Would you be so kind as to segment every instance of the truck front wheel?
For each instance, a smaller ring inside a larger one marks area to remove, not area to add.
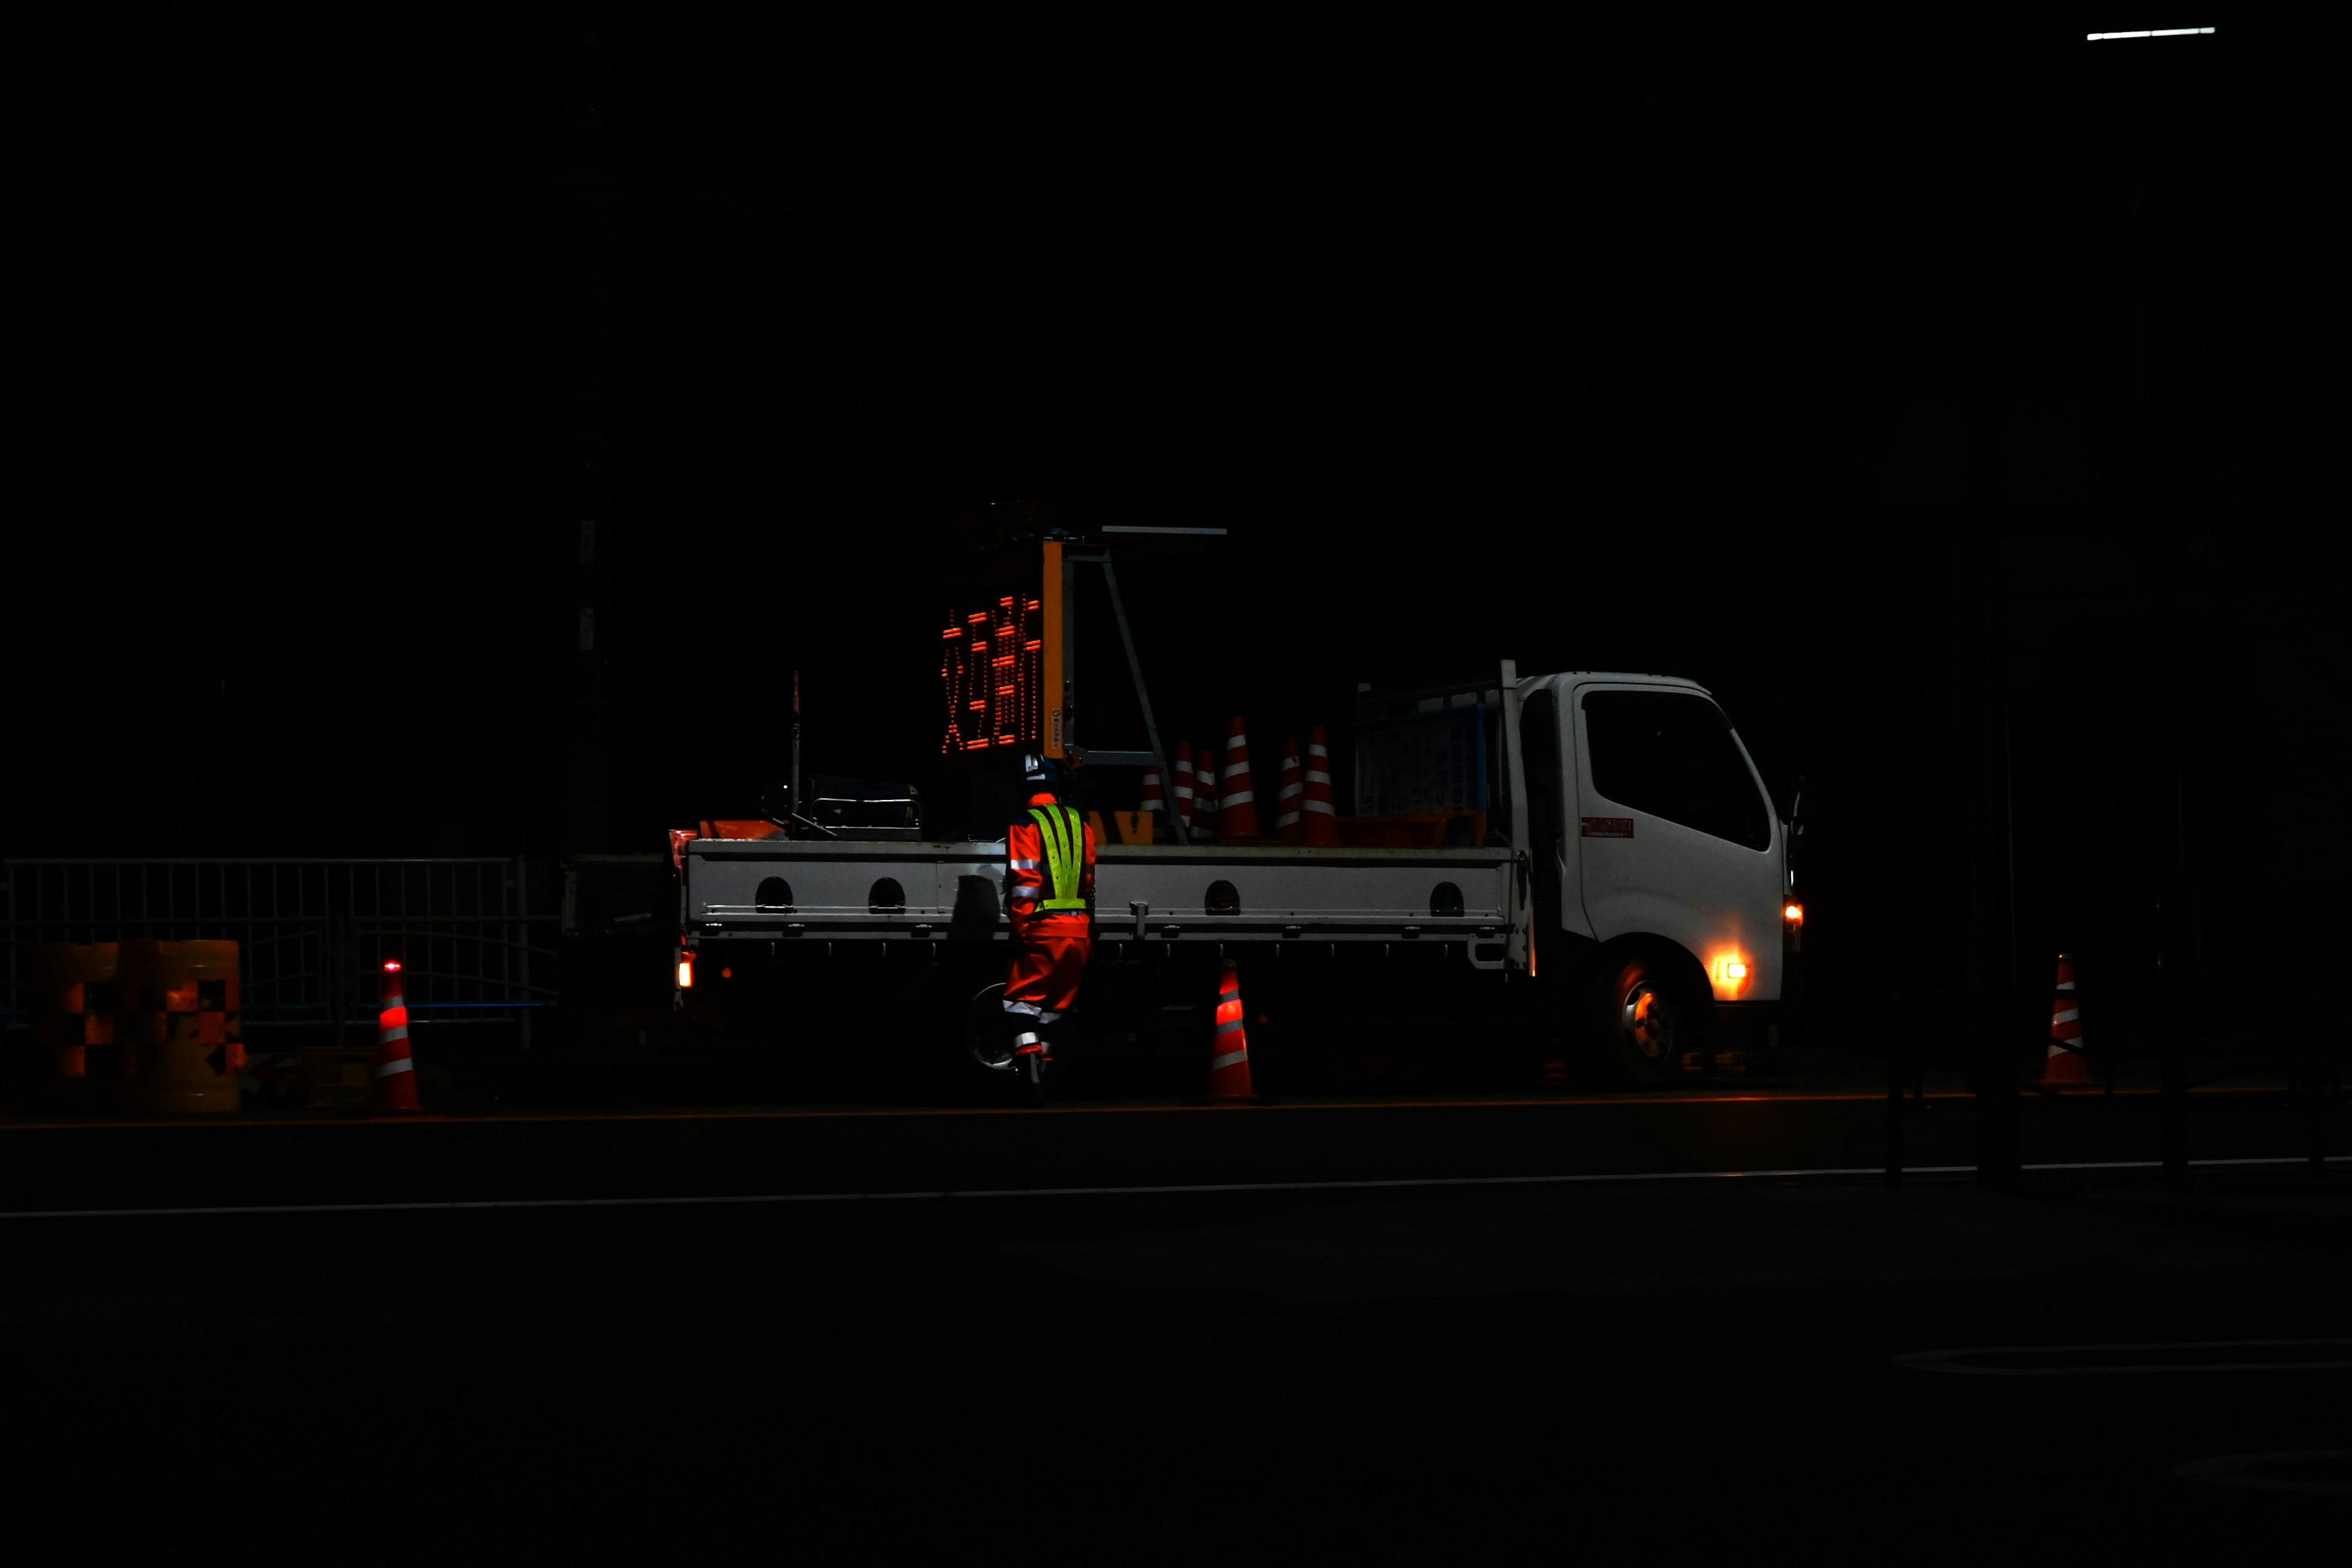
[[[1688,977],[1677,966],[1651,952],[1637,951],[1618,955],[1601,966],[1587,1004],[1588,1037],[1597,1046],[1601,1059],[1617,1080],[1637,1087],[1663,1086],[1681,1079],[1685,1055],[1705,1051],[1706,1008],[1694,997]]]

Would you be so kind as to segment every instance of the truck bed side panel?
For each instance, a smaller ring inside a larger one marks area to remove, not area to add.
[[[1272,940],[1305,936],[1326,940],[1500,939],[1509,927],[1516,870],[1513,853],[1505,849],[1361,850],[1212,847],[1107,846],[1097,853],[1097,935],[1104,940]],[[696,840],[686,847],[681,923],[688,936],[982,937],[1003,932],[995,889],[1003,871],[1001,845],[873,845],[817,841]],[[1231,885],[1238,909],[1212,914],[1211,889],[1220,882]],[[903,908],[875,891],[885,878],[897,883]]]

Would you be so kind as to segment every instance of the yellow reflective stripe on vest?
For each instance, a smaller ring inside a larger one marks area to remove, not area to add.
[[[1041,901],[1041,910],[1085,909],[1086,901],[1080,894],[1084,850],[1083,824],[1075,811],[1066,807],[1031,808],[1029,815],[1037,822],[1048,868],[1052,896]]]

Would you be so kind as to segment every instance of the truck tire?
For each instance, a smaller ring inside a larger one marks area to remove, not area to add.
[[[1608,955],[1598,968],[1586,1002],[1585,1031],[1598,1062],[1617,1082],[1633,1087],[1659,1087],[1683,1080],[1685,1058],[1696,1052],[1704,1061],[1709,1007],[1696,993],[1686,966],[1653,950],[1634,949]]]
[[[1013,1070],[1011,1042],[1005,1025],[1005,1016],[1002,1004],[1006,983],[1001,980],[981,986],[964,1005],[960,1021],[959,1046],[968,1064],[991,1071],[1006,1072]]]

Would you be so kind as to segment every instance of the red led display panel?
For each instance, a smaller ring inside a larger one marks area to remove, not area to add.
[[[963,614],[951,611],[942,638],[941,682],[946,711],[942,754],[1038,743],[1041,733],[1042,600],[1025,595],[1005,595],[989,608]]]

